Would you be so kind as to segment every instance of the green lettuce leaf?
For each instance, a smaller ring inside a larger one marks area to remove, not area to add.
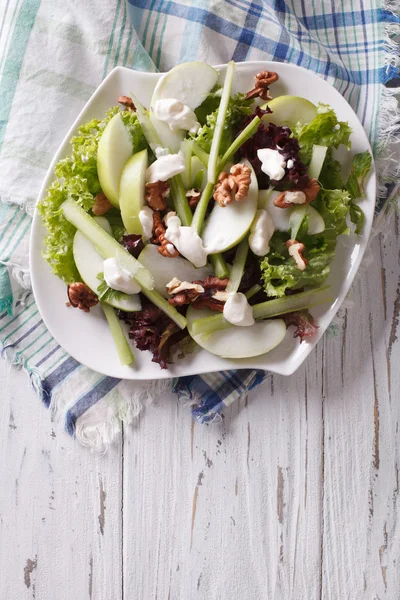
[[[297,235],[297,240],[303,243],[306,248],[304,255],[308,262],[306,268],[303,272],[297,268],[294,259],[290,256],[286,247],[286,242],[290,236],[285,232],[275,232],[270,243],[270,252],[260,263],[264,288],[267,296],[281,297],[289,290],[296,290],[308,286],[317,287],[323,284],[330,272],[330,265],[335,255],[337,236],[351,233],[347,225],[347,216],[349,212],[350,194],[344,190],[322,190],[312,205],[321,215],[324,219],[326,228],[322,233],[314,235],[307,234],[307,220],[303,223]]]
[[[326,157],[320,174],[318,179],[321,185],[326,189],[343,189],[345,185],[341,175],[342,167],[341,163],[337,160],[333,158],[331,149],[328,149]]]
[[[293,135],[299,140],[300,148],[300,158],[306,165],[310,162],[313,144],[326,146],[329,148],[337,148],[342,144],[349,148],[351,145],[349,138],[352,131],[347,122],[342,122],[338,121],[336,114],[328,105],[319,104],[317,115],[311,122],[305,125],[298,124],[293,129]]]
[[[128,298],[127,294],[109,287],[106,282],[104,278],[104,273],[102,272],[97,275],[97,279],[99,280],[99,284],[97,288],[97,294],[99,301],[109,302],[112,300],[123,300]]]
[[[346,187],[352,199],[356,199],[365,197],[364,181],[371,168],[372,162],[372,158],[369,152],[367,151],[355,155],[352,162],[351,171],[347,182]]]
[[[73,238],[76,230],[65,218],[59,208],[66,199],[71,199],[78,203],[84,210],[88,211],[94,206],[95,196],[101,189],[97,173],[97,151],[100,138],[104,129],[109,121],[120,110],[118,106],[110,108],[103,120],[94,119],[78,128],[77,135],[71,139],[72,153],[58,162],[55,168],[56,179],[49,188],[45,197],[38,205],[38,209],[48,233],[45,239],[45,249],[42,255],[50,265],[54,273],[68,284],[81,279],[74,261],[72,250]],[[147,145],[137,118],[136,114],[130,111],[122,111],[121,116],[132,137],[134,152],[141,150]],[[110,214],[110,222],[117,235],[121,236],[121,221],[118,215]]]
[[[210,151],[218,114],[218,108],[220,100],[220,91],[210,93],[204,101],[196,111],[199,121],[202,125],[197,134],[190,134],[190,137],[196,141],[205,152],[209,153]],[[229,99],[230,100],[224,125],[224,129],[219,152],[221,155],[227,150],[234,139],[240,124],[245,117],[253,113],[251,106],[254,100],[246,100],[244,94],[239,93]],[[213,108],[212,112],[206,112]]]

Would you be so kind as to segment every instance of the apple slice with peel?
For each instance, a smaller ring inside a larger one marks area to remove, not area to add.
[[[294,127],[299,121],[303,124],[308,123],[316,117],[317,113],[317,108],[313,103],[306,99],[301,97],[288,95],[283,95],[273,99],[260,108],[265,108],[267,106],[271,109],[272,114],[263,115],[263,121],[267,122],[271,122],[279,126],[283,126]]]
[[[234,200],[228,205],[223,207],[216,203],[205,223],[202,234],[203,244],[207,249],[209,254],[213,254],[223,252],[238,244],[244,237],[248,231],[254,219],[257,210],[258,196],[258,188],[257,179],[253,169],[248,161],[244,160],[242,163],[247,165],[251,170],[251,180],[247,197],[239,202]]]
[[[119,204],[124,225],[128,233],[140,235],[143,233],[141,223],[139,219],[139,213],[145,203],[145,181],[146,171],[148,164],[148,157],[147,148],[137,153],[130,157],[123,168],[120,180],[119,193]]]
[[[75,263],[84,283],[95,293],[97,293],[97,289],[100,283],[96,276],[103,271],[103,262],[104,260],[96,250],[94,245],[78,230],[75,234],[73,242],[73,252]],[[124,299],[113,299],[106,303],[116,308],[128,312],[141,310],[141,302],[138,294],[133,294]],[[97,223],[110,235],[112,235],[112,230],[108,220],[104,217],[94,217]]]
[[[192,338],[203,348],[211,353],[224,358],[239,359],[255,357],[266,353],[270,351],[281,343],[286,334],[286,325],[282,319],[277,319],[261,321],[256,322],[254,325],[246,327],[237,327],[233,326],[223,330],[218,330],[210,334],[200,334],[194,335],[192,329],[192,325],[195,320],[214,315],[213,312],[207,309],[200,310],[189,307],[186,314],[188,331]]]
[[[97,167],[101,188],[109,200],[115,207],[119,208],[119,187],[121,174],[124,166],[127,161],[132,154],[133,150],[131,137],[123,122],[120,114],[118,113],[109,121],[102,134],[99,143],[97,155]]]
[[[279,231],[288,231],[290,228],[290,223],[291,207],[285,208],[280,208],[275,206],[274,202],[281,192],[274,190],[268,194],[264,207],[264,208],[268,213],[271,217],[274,223],[275,229]]]
[[[213,67],[201,62],[185,62],[173,68],[159,79],[152,96],[150,110],[150,119],[160,138],[163,145],[169,148],[174,152],[179,152],[180,144],[186,134],[184,130],[178,131],[172,131],[167,123],[158,120],[154,114],[152,108],[158,100],[169,99],[174,98],[186,104],[191,110],[195,110],[205,99],[209,93],[216,84],[218,79],[218,73]]]
[[[191,282],[197,280],[202,280],[206,277],[213,274],[210,264],[200,268],[195,268],[191,262],[181,257],[173,258],[165,257],[159,254],[157,245],[149,244],[145,246],[138,259],[142,265],[150,269],[155,281],[154,289],[167,299],[169,296],[166,290],[166,285],[175,277],[182,281],[186,281]]]

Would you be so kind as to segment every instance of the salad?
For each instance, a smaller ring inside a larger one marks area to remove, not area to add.
[[[256,75],[253,89],[232,95],[235,62],[228,63],[223,85],[218,84],[219,72],[203,62],[181,63],[159,79],[148,107],[143,107],[134,94],[118,97],[118,105],[110,108],[103,119],[94,119],[80,127],[71,141],[72,152],[55,166],[55,180],[37,207],[47,231],[43,255],[54,273],[67,284],[67,306],[88,312],[100,303],[108,323],[122,365],[134,364],[134,349],[152,352],[152,360],[163,368],[194,350],[197,345],[218,356],[235,359],[248,358],[265,354],[280,344],[289,328],[300,341],[314,336],[317,326],[308,309],[332,300],[326,283],[339,235],[361,234],[365,216],[356,201],[364,196],[364,182],[373,162],[368,151],[354,156],[349,174],[345,179],[334,151],[342,144],[350,149],[351,128],[328,106],[287,94],[272,98],[271,89],[280,75],[266,70]]]

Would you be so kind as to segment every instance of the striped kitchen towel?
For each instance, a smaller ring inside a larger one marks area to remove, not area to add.
[[[370,139],[376,156],[381,142],[389,143],[394,154],[399,147],[399,113],[395,89],[384,86],[398,76],[400,20],[398,0],[387,0],[386,6],[377,0],[319,0],[305,1],[195,0],[178,1],[118,0],[88,0],[84,2],[44,0],[8,0],[0,9],[0,213],[0,339],[3,356],[26,371],[34,388],[56,418],[83,443],[98,449],[106,447],[120,429],[122,420],[129,423],[138,413],[142,405],[151,402],[168,383],[151,382],[139,384],[102,376],[81,365],[63,351],[45,328],[31,293],[28,266],[28,241],[34,202],[51,159],[73,120],[106,74],[117,64],[141,70],[167,70],[179,62],[196,59],[215,64],[235,60],[273,60],[290,62],[312,70],[332,83],[356,110]],[[265,372],[244,370],[181,379],[173,384],[178,396],[191,403],[194,417],[199,420],[211,420],[227,405],[262,381],[266,376]],[[400,176],[398,163],[387,155],[378,165],[382,183]]]

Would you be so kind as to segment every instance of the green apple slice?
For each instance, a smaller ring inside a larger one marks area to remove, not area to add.
[[[316,117],[317,113],[317,108],[313,103],[306,99],[301,97],[288,95],[283,95],[273,99],[261,107],[264,108],[268,105],[273,114],[263,115],[263,121],[270,122],[280,126],[294,127],[299,121],[303,124],[308,123]]]
[[[291,210],[289,221],[289,228],[291,232],[291,239],[296,239],[298,232],[305,217],[308,215],[309,218],[308,223],[308,234],[312,235],[320,233],[325,230],[325,223],[321,215],[316,209],[309,205],[301,205],[287,209],[279,209],[282,210]]]
[[[109,200],[115,207],[119,208],[119,187],[122,170],[129,157],[132,155],[133,149],[131,137],[123,122],[120,114],[118,112],[108,123],[101,136],[99,143],[97,157],[97,167],[101,188]]]
[[[248,196],[240,202],[234,201],[227,206],[223,207],[216,203],[205,223],[202,235],[203,244],[208,250],[209,254],[214,254],[226,251],[239,243],[247,233],[254,219],[257,210],[258,198],[258,188],[257,179],[253,169],[248,161],[244,160],[243,163],[250,167],[251,171],[251,182],[249,187]]]
[[[97,275],[103,271],[103,258],[96,250],[94,245],[78,230],[75,234],[73,242],[73,252],[75,263],[84,283],[96,294],[100,282],[97,278]],[[116,308],[128,312],[141,310],[141,302],[138,294],[133,294],[124,299],[113,299],[106,303]],[[112,235],[111,227],[108,221],[105,217],[93,217],[106,233]]]
[[[123,168],[120,180],[119,193],[119,204],[124,225],[129,234],[143,235],[142,226],[139,217],[139,213],[145,203],[145,181],[146,171],[148,164],[148,156],[147,149],[137,153],[130,157]]]
[[[291,208],[280,208],[275,206],[274,202],[281,192],[274,190],[267,196],[266,202],[264,208],[268,213],[271,217],[274,223],[275,229],[279,231],[288,231],[290,228],[290,222]]]
[[[152,108],[157,100],[173,98],[185,103],[191,110],[195,110],[205,99],[218,80],[218,73],[213,67],[201,62],[187,62],[176,66],[160,78],[154,90],[151,101],[150,114],[150,119],[160,138],[163,145],[170,148],[172,152],[179,152],[180,144],[187,133],[184,131],[172,131],[167,123],[158,120],[154,115]]]
[[[201,334],[193,335],[193,321],[211,316],[215,313],[207,309],[200,310],[189,307],[186,316],[188,321],[187,325],[189,333],[194,340],[203,348],[211,353],[224,358],[239,359],[249,358],[261,355],[270,351],[281,343],[285,336],[286,332],[286,325],[282,319],[277,319],[261,321],[256,322],[254,325],[246,327],[232,327],[222,330],[218,330],[210,334]]]
[[[165,257],[159,254],[157,245],[149,244],[145,246],[138,259],[142,265],[150,269],[154,277],[154,289],[167,299],[169,297],[165,286],[175,277],[182,281],[186,281],[191,282],[197,280],[202,280],[206,277],[213,274],[211,266],[207,264],[205,267],[195,268],[191,262],[181,257],[173,258]]]

